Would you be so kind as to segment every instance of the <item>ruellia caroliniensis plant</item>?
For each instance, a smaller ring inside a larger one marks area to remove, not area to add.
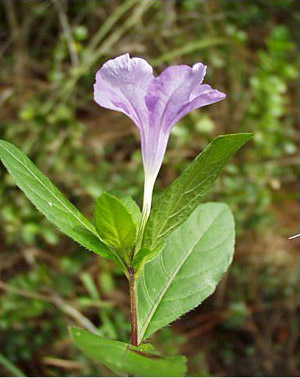
[[[180,119],[193,110],[223,100],[226,94],[202,84],[207,68],[200,62],[192,66],[182,65],[168,67],[159,76],[155,77],[152,68],[145,60],[125,54],[105,63],[97,73],[94,88],[94,99],[100,106],[124,113],[131,118],[139,130],[145,175],[143,204],[142,211],[131,197],[117,191],[103,193],[95,203],[94,222],[90,221],[74,207],[54,185],[19,149],[6,141],[0,141],[1,157],[2,161],[19,186],[38,209],[63,232],[86,248],[102,257],[115,262],[123,271],[129,283],[130,318],[131,322],[131,339],[129,343],[108,339],[72,326],[70,333],[76,345],[89,356],[99,361],[118,374],[145,376],[182,376],[186,375],[185,356],[163,357],[147,341],[152,334],[194,308],[213,293],[218,283],[232,261],[235,239],[234,220],[228,205],[221,203],[202,203],[203,199],[212,187],[225,165],[234,153],[252,137],[249,133],[230,134],[217,137],[207,147],[163,193],[151,209],[153,187],[163,160],[171,130]]]

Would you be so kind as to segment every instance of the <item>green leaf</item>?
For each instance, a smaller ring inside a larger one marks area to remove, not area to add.
[[[140,250],[135,254],[131,265],[135,270],[135,277],[137,278],[141,272],[143,268],[146,263],[152,260],[161,252],[165,245],[165,242],[161,242],[154,250],[150,250],[146,248],[143,248]]]
[[[108,193],[104,193],[98,198],[95,209],[95,222],[97,230],[102,240],[111,247],[119,252],[120,256],[124,255],[125,261],[130,262],[130,254],[134,245],[136,236],[136,227],[131,215],[129,213],[123,203],[116,197]]]
[[[152,376],[159,377],[169,376],[173,377],[178,376],[185,376],[186,370],[186,358],[183,356],[167,357],[163,357],[152,352],[143,351],[142,348],[137,348],[123,342],[107,339],[78,328],[71,327],[71,335],[75,343],[85,354],[103,364],[114,372],[120,375]]]
[[[155,204],[152,210],[146,226],[142,246],[152,250],[173,231],[184,222],[200,203],[209,191],[226,164],[233,154],[237,152],[241,146],[247,142],[252,136],[252,134],[246,133],[241,133],[216,137],[208,146],[186,169],[180,177],[169,186]]]
[[[166,245],[162,252],[153,260],[146,264],[137,281],[138,315],[138,335],[139,343],[159,329],[167,325],[194,308],[213,293],[219,281],[228,268],[233,258],[235,233],[233,217],[228,205],[220,203],[209,203],[199,205],[189,218],[166,239]]]
[[[14,178],[19,187],[29,199],[47,218],[51,222],[59,228],[64,233],[86,248],[98,254],[103,257],[114,260],[116,260],[109,248],[100,240],[94,225],[87,220],[64,196],[53,184],[35,165],[23,152],[9,142],[0,140],[0,154],[2,162],[9,172]]]
[[[142,215],[141,211],[139,207],[132,197],[121,192],[117,190],[110,190],[108,193],[120,199],[123,204],[124,205],[131,216],[136,226],[137,231],[138,230],[140,223]]]

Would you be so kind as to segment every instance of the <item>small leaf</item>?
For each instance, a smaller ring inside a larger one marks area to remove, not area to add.
[[[186,370],[186,360],[185,356],[165,357],[161,356],[152,352],[151,353],[132,346],[123,342],[107,339],[78,328],[72,327],[70,331],[75,344],[88,356],[103,364],[114,372],[120,375],[128,375],[161,377],[168,376],[174,377],[179,376],[185,376]]]
[[[162,242],[153,250],[152,251],[146,248],[143,248],[136,253],[134,257],[131,265],[135,270],[135,277],[137,278],[141,272],[143,268],[146,263],[152,260],[161,252],[165,245],[165,242]]]
[[[213,293],[222,276],[228,268],[232,260],[234,251],[234,220],[231,212],[226,204],[216,203],[207,203],[197,207],[190,217],[167,238],[165,248],[155,259],[146,264],[137,281],[138,315],[138,337],[139,343],[159,329],[167,325],[194,308]]]
[[[173,231],[189,217],[189,216],[202,201],[209,191],[228,161],[252,136],[252,134],[246,133],[235,134],[220,136],[214,139],[208,146],[186,169],[181,176],[170,185],[154,205],[145,229],[142,247],[151,249],[152,250]]]
[[[120,200],[126,208],[129,213],[132,217],[138,231],[142,215],[141,211],[139,207],[133,198],[117,190],[112,190],[108,192],[108,193],[120,199]]]
[[[116,259],[111,250],[100,240],[94,225],[85,218],[64,196],[54,185],[36,166],[23,152],[9,142],[0,140],[0,154],[2,162],[9,172],[14,178],[19,187],[29,199],[47,218],[51,222],[59,228],[64,233],[86,248],[98,254],[103,257],[116,261]]]
[[[111,247],[119,252],[119,255],[124,257],[128,263],[130,259],[130,254],[135,242],[136,234],[136,227],[131,216],[121,201],[116,197],[108,193],[104,193],[98,198],[95,209],[95,222],[97,230],[102,240]]]

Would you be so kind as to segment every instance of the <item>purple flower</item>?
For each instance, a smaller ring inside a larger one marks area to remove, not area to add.
[[[206,71],[206,66],[201,63],[197,63],[190,67],[186,65],[171,66],[167,68],[156,78],[153,74],[153,69],[145,60],[138,58],[130,58],[129,54],[125,54],[105,63],[97,73],[94,88],[94,99],[100,105],[106,108],[122,112],[132,119],[140,131],[143,160],[145,175],[144,200],[143,210],[146,219],[150,211],[153,187],[164,157],[170,133],[175,124],[188,113],[197,108],[217,102],[225,98],[225,94],[214,89],[206,84],[202,84]]]

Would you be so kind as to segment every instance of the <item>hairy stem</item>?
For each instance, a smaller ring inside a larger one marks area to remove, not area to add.
[[[132,345],[137,346],[138,346],[138,336],[137,315],[137,309],[136,292],[135,271],[133,268],[129,267],[128,269],[129,277],[129,281],[130,301],[130,310],[131,330],[131,341]]]

